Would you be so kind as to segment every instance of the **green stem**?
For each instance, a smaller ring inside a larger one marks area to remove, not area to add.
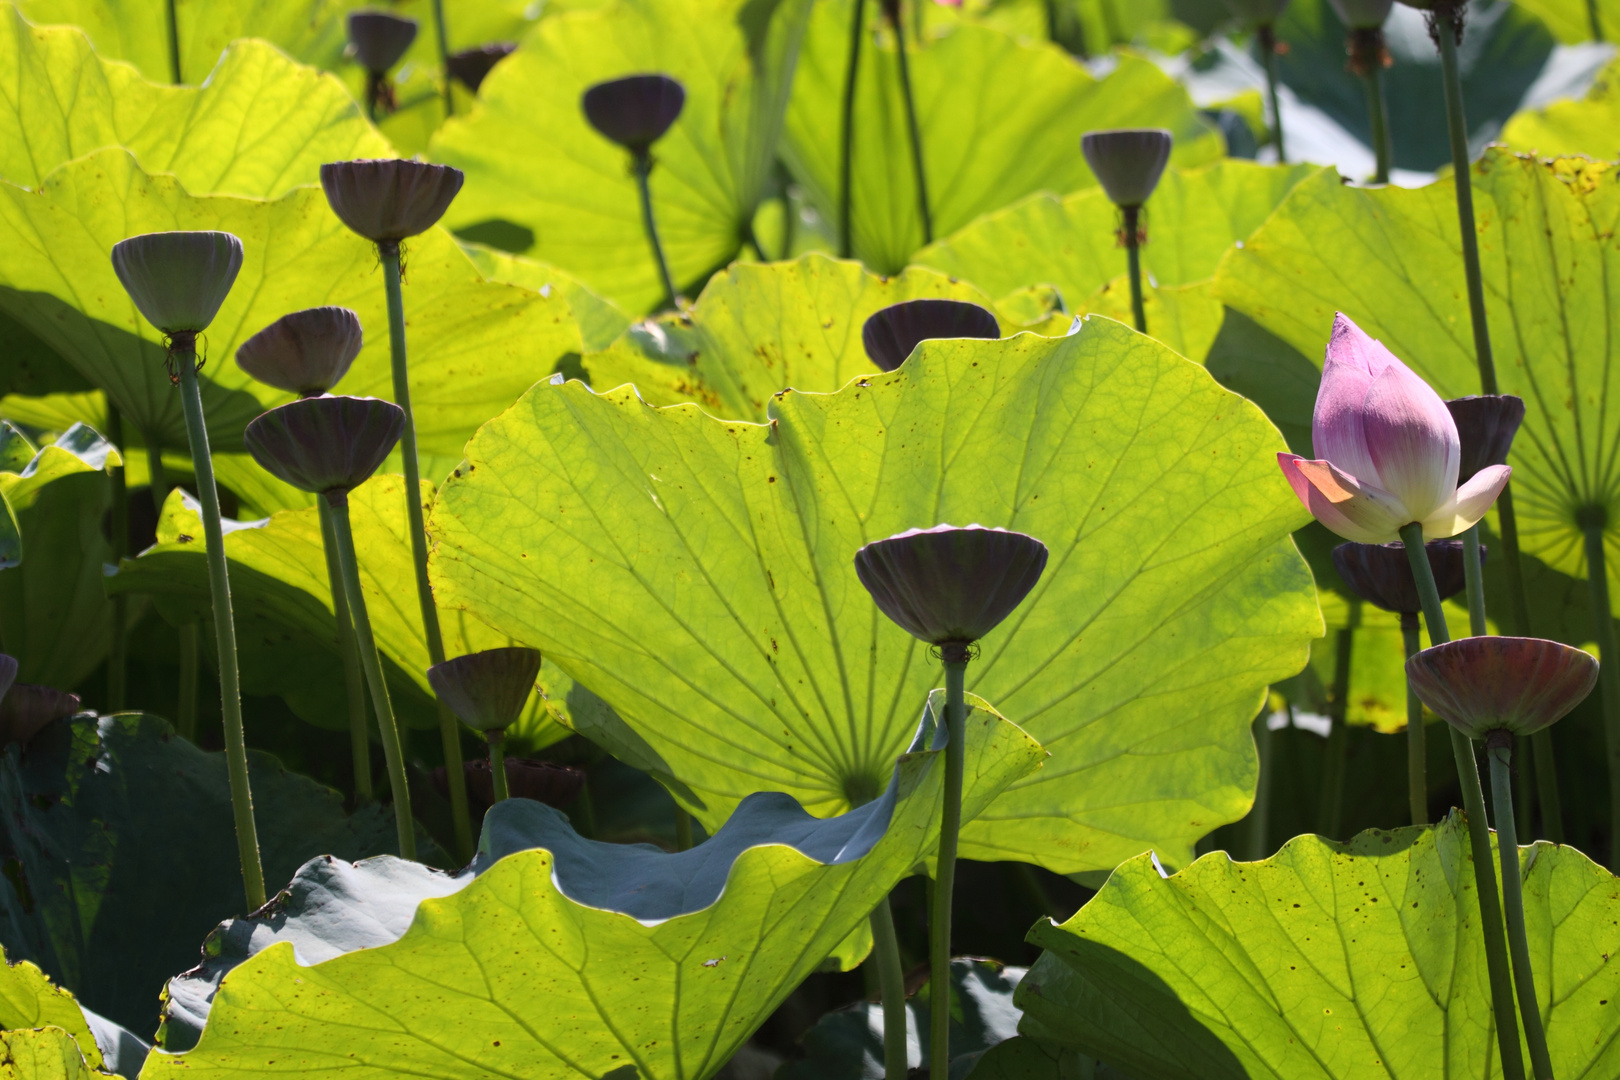
[[[1374,183],[1388,184],[1392,160],[1392,149],[1389,132],[1388,108],[1383,86],[1383,66],[1377,60],[1368,64],[1362,77],[1366,88],[1371,134],[1376,161]]]
[[[241,707],[236,640],[220,510],[196,370],[194,337],[174,342],[173,359],[179,370],[182,400],[198,496],[201,506],[217,648],[226,759],[246,898],[251,911],[264,906],[266,897],[249,781]]]
[[[370,802],[374,797],[372,780],[364,678],[337,551],[331,508],[324,498],[317,498],[317,505],[329,586],[333,598],[335,627],[345,683],[353,764],[355,804]]]
[[[170,489],[162,459],[161,445],[154,436],[148,435],[145,440],[145,448],[149,474],[149,493],[156,515],[160,518]]]
[[[1122,209],[1123,221],[1122,235],[1127,254],[1130,296],[1135,327],[1139,333],[1147,333],[1140,260],[1140,207],[1126,207]]]
[[[504,730],[490,730],[486,735],[494,798],[497,803],[509,799],[509,793],[503,749],[504,737]]]
[[[1599,668],[1601,704],[1603,712],[1610,794],[1611,823],[1610,828],[1611,849],[1609,866],[1613,870],[1620,867],[1620,648],[1616,642],[1606,566],[1605,523],[1599,514],[1587,513],[1582,522],[1587,560],[1587,573],[1595,638],[1602,663]]]
[[[1603,27],[1599,7],[1598,0],[1587,0],[1587,6],[1592,36],[1594,41],[1601,42],[1605,41]]]
[[[178,85],[182,83],[182,73],[176,4],[176,0],[166,0],[166,32],[170,63],[172,83]]]
[[[1506,923],[1515,985],[1535,1080],[1553,1080],[1554,1075],[1536,991],[1524,915],[1517,835],[1512,796],[1511,735],[1505,731],[1492,731],[1487,739]]]
[[[899,0],[886,0],[885,8],[895,36],[900,80],[908,130],[918,208],[923,231],[924,246],[933,241],[933,231],[922,142],[917,118],[904,33],[901,25]]]
[[[1469,836],[1498,1046],[1505,1080],[1523,1080],[1524,1073],[1501,910],[1482,787],[1471,740],[1458,729],[1448,724]],[[1450,642],[1445,616],[1424,545],[1421,524],[1411,522],[1399,531],[1414,577],[1433,646]]]
[[[943,646],[947,696],[946,705],[947,735],[942,815],[937,872],[930,921],[930,1074],[933,1080],[947,1080],[949,1068],[950,974],[952,906],[965,762],[965,671],[969,656],[967,646],[952,643]]]
[[[449,48],[443,5],[443,0],[433,0],[433,13],[439,49],[439,56],[443,78],[443,97],[446,119],[454,114],[451,73],[448,66]]]
[[[853,254],[852,230],[853,182],[852,177],[855,101],[859,63],[864,25],[864,0],[853,0],[853,11],[850,32],[850,44],[841,104],[840,156],[839,161],[839,237],[838,254],[840,258],[851,258]]]
[[[107,663],[107,703],[109,712],[123,711],[127,695],[127,636],[128,596],[119,591],[111,599],[111,634]],[[110,546],[113,565],[118,568],[128,553],[129,515],[128,492],[124,465],[120,464],[110,471]],[[117,448],[121,459],[125,452],[121,413],[109,400],[107,414],[107,439]]]
[[[654,162],[648,151],[634,153],[632,170],[636,178],[644,231],[648,240],[665,293],[665,306],[673,310],[676,305],[676,290],[656,226],[650,190],[649,179]]]
[[[1462,533],[1466,595],[1469,614],[1471,636],[1485,636],[1488,632],[1478,531],[1479,527],[1477,523]]]
[[[400,443],[405,479],[406,501],[417,593],[430,663],[443,663],[445,654],[440,624],[428,576],[428,556],[422,500],[418,449],[410,396],[399,245],[395,243],[378,245],[385,276],[390,333],[392,382],[395,403],[404,411],[404,423]],[[457,857],[464,862],[472,859],[473,847],[458,724],[446,705],[438,703],[438,719],[449,790]]]
[[[354,624],[360,657],[371,692],[390,782],[400,856],[410,860],[416,859],[415,835],[402,749],[391,701],[384,677],[360,580],[346,493],[339,492],[325,497],[331,505],[333,529],[344,586]]]
[[[1279,84],[1275,30],[1273,24],[1263,24],[1256,30],[1267,78],[1269,103],[1273,122],[1273,144],[1277,151],[1279,165],[1287,162],[1279,97]]]
[[[1540,828],[1546,839],[1556,844],[1563,844],[1565,839],[1562,823],[1561,798],[1558,786],[1555,758],[1549,729],[1543,729],[1534,733],[1530,738],[1534,768],[1536,792],[1542,819]]]
[[[1359,600],[1352,610],[1351,625],[1335,631],[1335,666],[1330,705],[1331,727],[1325,750],[1325,764],[1319,815],[1319,831],[1330,839],[1338,839],[1342,825],[1342,812],[1348,737],[1347,712],[1353,654],[1354,626],[1359,620]]]
[[[1248,817],[1248,858],[1258,861],[1269,855],[1269,823],[1274,771],[1275,773],[1273,744],[1274,734],[1270,727],[1270,716],[1266,706],[1263,706],[1252,727],[1258,756],[1258,773],[1255,801]]]
[[[176,730],[183,737],[192,742],[197,740],[200,665],[199,654],[199,631],[197,622],[190,622],[178,627],[178,692]]]
[[[693,846],[693,839],[692,820],[690,814],[677,803],[675,809],[674,822],[675,826],[676,846],[678,851],[690,850]]]
[[[1426,775],[1426,732],[1422,703],[1407,680],[1407,769],[1409,809],[1412,825],[1429,825]],[[1402,613],[1401,622],[1405,655],[1408,659],[1420,651],[1421,645],[1417,616]]]
[[[578,821],[574,823],[576,831],[588,839],[596,839],[598,830],[594,800],[588,777],[583,782],[575,805],[578,809]]]
[[[881,994],[884,1025],[884,1059],[886,1080],[906,1080],[908,1073],[908,1023],[903,969],[889,897],[885,895],[871,912],[869,918],[874,944],[872,956],[876,966]]]

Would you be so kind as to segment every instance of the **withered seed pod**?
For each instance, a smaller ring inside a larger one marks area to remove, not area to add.
[[[349,14],[347,22],[349,37],[354,47],[356,58],[362,67],[374,75],[384,75],[402,59],[416,38],[418,27],[416,20],[381,11],[359,11]]]
[[[218,312],[239,273],[243,259],[242,241],[230,233],[215,231],[172,231],[143,234],[121,241],[112,248],[112,261],[116,274],[142,315],[165,334],[195,333],[206,329]]]
[[[479,731],[499,730],[510,726],[519,718],[538,677],[542,658],[539,650],[525,647],[509,647],[486,650],[447,660],[427,668],[428,680],[436,695],[468,726]]]
[[[1421,611],[1421,603],[1409,559],[1401,542],[1380,544],[1342,543],[1333,549],[1332,557],[1339,574],[1358,597],[1384,610],[1406,615],[1418,615]],[[1463,542],[1457,540],[1436,540],[1425,543],[1425,549],[1440,597],[1444,601],[1462,592],[1466,586]],[[1487,549],[1481,544],[1480,557],[1483,564]]]
[[[1124,209],[1140,208],[1153,193],[1166,167],[1173,143],[1173,136],[1168,130],[1155,128],[1101,130],[1088,133],[1082,137],[1082,151],[1089,165],[1112,202]]]
[[[243,439],[250,454],[264,469],[300,490],[322,495],[335,505],[343,505],[348,492],[368,479],[387,457],[403,431],[404,413],[396,404],[372,397],[326,396],[301,399],[272,409],[253,420],[247,427]]]
[[[1457,427],[1461,444],[1458,479],[1459,486],[1488,466],[1505,464],[1515,435],[1525,416],[1525,405],[1521,398],[1511,395],[1476,395],[1449,400],[1445,403]]]
[[[394,244],[424,232],[438,222],[462,187],[465,174],[453,167],[399,159],[362,159],[324,164],[320,171],[322,185],[333,211],[353,232],[380,244]]]
[[[871,315],[862,326],[862,339],[865,351],[874,364],[884,371],[895,371],[922,340],[957,338],[1000,339],[1001,333],[995,315],[973,303],[944,299],[917,299],[888,306]]]
[[[517,45],[511,42],[495,42],[449,55],[446,62],[450,75],[459,81],[471,92],[477,94],[484,80],[497,64],[516,51]]]
[[[1598,680],[1599,662],[1585,651],[1545,639],[1496,636],[1467,637],[1421,651],[1410,658],[1405,668],[1414,692],[1434,712],[1471,737],[1480,739],[1493,730],[1504,730],[1520,736],[1529,735],[1563,718],[1590,693]]]
[[[883,613],[913,636],[935,645],[972,643],[991,631],[1017,607],[1036,584],[1047,562],[1047,547],[1030,536],[1000,528],[942,525],[927,529],[914,529],[863,546],[855,555],[856,574]]]
[[[588,122],[604,137],[638,154],[645,153],[678,119],[684,106],[685,90],[680,82],[664,74],[638,74],[595,84],[583,93],[582,106]]]
[[[293,312],[280,318],[251,337],[238,348],[236,355],[238,365],[253,378],[274,387],[307,397],[325,394],[346,374],[363,345],[362,327],[356,313],[344,307],[324,306]]]
[[[14,683],[0,700],[0,746],[14,743],[25,746],[50,723],[81,711],[81,700],[76,694],[50,687],[32,684]]]

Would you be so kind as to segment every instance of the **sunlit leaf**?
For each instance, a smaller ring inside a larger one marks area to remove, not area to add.
[[[0,1031],[0,1076],[8,1080],[90,1080],[105,1075],[87,1061],[84,1044],[63,1028],[51,1025],[33,1029]]]
[[[1613,61],[1601,72],[1583,100],[1556,100],[1545,107],[1516,113],[1503,127],[1499,141],[1514,149],[1548,155],[1585,155],[1605,160],[1620,158],[1620,72],[1620,61]],[[1620,29],[1620,5],[1616,5],[1615,24]]]
[[[549,298],[553,290],[569,304],[580,329],[583,347],[588,351],[607,348],[630,324],[629,318],[614,305],[592,293],[576,280],[553,266],[476,243],[464,242],[463,248],[485,279],[538,291]]]

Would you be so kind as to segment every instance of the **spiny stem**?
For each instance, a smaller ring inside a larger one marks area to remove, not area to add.
[[[334,607],[334,619],[346,688],[356,804],[369,802],[374,798],[372,779],[364,681],[351,615],[343,582],[330,506],[324,498],[317,498],[317,507],[323,542],[323,549]]]
[[[1257,36],[1267,77],[1269,102],[1273,121],[1273,144],[1277,151],[1279,165],[1287,162],[1278,88],[1279,82],[1277,67],[1277,45],[1274,25],[1267,23],[1257,27]]]
[[[433,12],[438,43],[440,64],[443,77],[443,97],[446,119],[454,114],[452,88],[452,80],[448,64],[449,48],[443,5],[443,0],[433,0]]]
[[[853,257],[852,228],[853,193],[852,188],[852,156],[854,136],[855,97],[864,24],[864,0],[853,0],[849,54],[842,96],[839,171],[839,258]]]
[[[947,1080],[949,1072],[950,974],[952,912],[955,867],[961,819],[962,792],[965,769],[965,672],[969,654],[965,645],[949,644],[942,646],[946,679],[946,708],[947,736],[942,816],[937,871],[930,921],[930,1074],[933,1080]]]
[[[1336,631],[1335,638],[1336,659],[1329,711],[1331,726],[1325,750],[1325,763],[1319,814],[1319,831],[1330,839],[1338,839],[1342,825],[1342,812],[1348,738],[1347,715],[1353,653],[1354,627],[1359,621],[1359,601],[1354,601],[1349,625]]]
[[[1505,1080],[1524,1080],[1524,1073],[1499,894],[1497,890],[1491,839],[1477,763],[1471,740],[1458,729],[1448,724],[1469,834],[1474,876],[1499,1050]],[[1445,616],[1424,545],[1421,524],[1411,522],[1399,531],[1413,574],[1433,646],[1450,642]]]
[[[182,73],[176,4],[176,0],[166,0],[166,28],[172,83],[178,85],[182,83]]]
[[[1587,574],[1594,625],[1594,633],[1600,657],[1610,657],[1599,668],[1601,701],[1604,717],[1611,811],[1611,840],[1610,869],[1620,868],[1620,648],[1616,642],[1606,566],[1605,521],[1601,511],[1588,510],[1581,516],[1587,559]]]
[[[410,396],[399,245],[392,243],[379,246],[385,277],[390,333],[392,380],[395,403],[404,411],[404,423],[400,443],[405,478],[407,511],[418,599],[430,663],[443,663],[445,654],[440,624],[428,576],[428,552],[423,511],[418,451]],[[473,846],[457,720],[442,702],[438,706],[438,718],[447,775],[457,855],[463,862],[472,859]],[[373,687],[374,705],[377,690]],[[343,516],[347,519],[346,503]]]
[[[678,851],[690,850],[693,846],[693,839],[692,820],[690,814],[677,803],[674,815],[676,847]]]
[[[1126,207],[1122,209],[1123,220],[1122,237],[1127,254],[1130,295],[1135,329],[1140,333],[1147,333],[1140,260],[1140,207]]]
[[[883,1045],[886,1080],[906,1080],[908,1073],[908,1029],[904,975],[889,895],[885,895],[871,911],[869,918],[874,943],[872,959],[876,966],[881,994],[884,1025]]]
[[[127,692],[127,632],[128,596],[120,591],[111,598],[111,637],[107,662],[107,702],[109,713],[124,709]],[[128,553],[129,508],[125,469],[121,463],[110,471],[110,546],[113,565],[117,568]],[[118,450],[121,460],[125,453],[121,413],[109,400],[107,415],[107,438]]]
[[[217,647],[226,760],[246,898],[251,911],[266,904],[264,877],[259,852],[249,780],[240,697],[237,649],[220,510],[196,370],[194,341],[176,341],[173,359],[180,372],[181,392],[198,496],[201,506]]]
[[[1512,736],[1504,731],[1492,731],[1487,740],[1507,931],[1516,989],[1535,1080],[1553,1080],[1554,1075],[1535,987],[1524,914],[1516,825],[1512,798],[1511,749]]]
[[[360,578],[346,493],[339,495],[340,502],[329,500],[339,563],[357,640],[359,655],[370,687],[390,782],[400,856],[406,859],[416,860],[414,826],[410,806],[410,796],[396,720],[384,677]]]
[[[653,164],[651,154],[645,150],[634,153],[632,169],[637,181],[644,230],[653,254],[658,272],[665,291],[665,306],[673,310],[676,306],[676,290],[656,226],[650,191],[649,179]]]
[[[504,731],[499,729],[486,732],[494,798],[496,802],[505,801],[509,796],[503,749]]]
[[[900,80],[908,129],[916,193],[924,245],[933,242],[933,232],[921,136],[917,118],[904,33],[900,16],[900,0],[884,0],[884,10],[895,36]]]
[[[1413,825],[1429,825],[1426,777],[1426,733],[1422,703],[1407,680],[1407,736],[1408,760],[1407,764],[1409,809]],[[1409,659],[1419,651],[1421,646],[1417,616],[1402,613],[1401,620],[1405,656]]]

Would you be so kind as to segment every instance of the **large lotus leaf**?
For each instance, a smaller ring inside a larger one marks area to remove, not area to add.
[[[11,958],[32,960],[84,1004],[136,1031],[151,1031],[163,979],[195,963],[198,943],[220,920],[245,910],[224,754],[200,751],[154,716],[131,713],[99,718],[87,713],[51,727],[24,751],[14,745],[0,761],[0,837],[9,869],[0,885],[0,939]],[[395,849],[393,812],[376,804],[345,816],[339,793],[284,770],[274,758],[250,750],[249,767],[266,881],[279,884],[312,856],[328,853],[350,860]],[[437,853],[425,836],[418,838],[427,858]]]
[[[463,242],[463,249],[485,279],[535,290],[548,297],[555,291],[568,303],[579,326],[583,345],[587,351],[606,349],[630,324],[629,318],[613,304],[593,294],[573,277],[548,264],[473,242]]]
[[[769,178],[809,6],[808,0],[745,3],[740,0],[623,0],[597,11],[567,12],[541,22],[517,53],[497,67],[481,89],[479,108],[446,124],[432,144],[433,156],[466,170],[467,186],[447,215],[445,222],[464,236],[553,263],[623,310],[638,314],[656,306],[664,295],[644,230],[628,154],[588,127],[579,96],[590,84],[634,72],[663,71],[683,81],[687,96],[681,118],[654,147],[655,166],[650,182],[658,230],[677,288],[693,289],[738,253]]]
[[[1042,582],[1013,618],[985,638],[967,681],[1047,745],[1054,758],[965,828],[963,852],[974,858],[1022,857],[1067,872],[1105,868],[1150,846],[1179,863],[1194,839],[1249,807],[1255,766],[1248,728],[1267,683],[1296,672],[1320,623],[1307,569],[1286,535],[1304,516],[1274,466],[1281,439],[1252,405],[1218,387],[1202,369],[1121,325],[1093,317],[1070,337],[926,342],[897,372],[856,380],[835,394],[786,393],[772,403],[768,425],[714,420],[693,407],[649,408],[627,388],[598,395],[576,382],[538,387],[469,443],[468,462],[441,490],[434,512],[436,593],[447,608],[464,608],[511,636],[537,646],[611,705],[625,723],[584,732],[659,778],[712,830],[749,791],[782,789],[823,815],[870,797],[910,731],[905,707],[943,677],[927,648],[881,617],[855,577],[851,558],[861,543],[939,521],[1009,526],[1045,540],[1054,554]]]
[[[1574,44],[1593,40],[1593,36],[1589,10],[1589,0],[1513,0],[1514,6],[1525,9],[1543,21],[1548,29],[1562,42]],[[1595,0],[1606,39],[1612,40],[1620,26],[1620,4],[1612,0]]]
[[[1611,63],[1599,74],[1583,100],[1556,100],[1544,108],[1521,111],[1507,121],[1498,140],[1513,149],[1547,155],[1585,155],[1605,160],[1620,158],[1620,138],[1615,134],[1620,121],[1620,59]],[[1620,5],[1616,5],[1615,25],[1620,29]]]
[[[88,1061],[85,1044],[68,1031],[53,1024],[37,1028],[0,1031],[0,1076],[8,1080],[94,1080],[107,1074]]]
[[[811,253],[791,263],[739,263],[713,278],[691,310],[636,325],[607,351],[587,355],[585,367],[594,386],[605,389],[633,382],[644,400],[659,406],[693,401],[716,417],[764,421],[773,395],[786,387],[812,392],[835,391],[854,377],[878,373],[861,344],[865,319],[883,307],[906,300],[925,297],[957,299],[993,308],[990,298],[971,285],[920,268],[882,279],[856,263]],[[1017,328],[1002,314],[1003,333],[1011,335]]]
[[[942,768],[930,716],[877,799],[840,817],[820,820],[780,793],[755,793],[713,838],[684,853],[667,854],[645,845],[609,845],[581,839],[556,810],[514,799],[491,813],[496,822],[520,822],[529,849],[502,858],[451,895],[424,900],[401,939],[304,966],[291,940],[262,950],[223,979],[195,1050],[149,1060],[145,1077],[261,1075],[384,1077],[406,1072],[458,1077],[519,1070],[529,1077],[638,1076],[651,1080],[711,1077],[807,974],[937,845]],[[1036,766],[1042,751],[1027,735],[988,709],[976,708],[968,724],[964,815],[979,812],[1004,786]]]
[[[1161,126],[1171,129],[1178,141],[1172,160],[1185,167],[1221,157],[1225,144],[1201,118],[1182,88],[1149,61],[1125,53],[1108,77],[1099,81],[1054,45],[1022,41],[984,26],[959,22],[937,24],[922,48],[908,41],[909,61],[928,182],[934,236],[947,236],[977,217],[1041,190],[1070,191],[1096,183],[1078,149],[1081,136],[1092,129],[1122,126]],[[893,41],[880,34],[863,48],[856,103],[852,204],[854,254],[880,273],[897,272],[924,243]],[[818,5],[812,15],[787,120],[782,154],[818,212],[828,221],[838,222],[841,103],[849,50],[850,0]]]
[[[1263,863],[1232,863],[1220,852],[1165,880],[1145,856],[1120,866],[1100,893],[1066,924],[1038,923],[1029,940],[1047,950],[1023,981],[1015,998],[1024,1010],[1023,1033],[1084,1050],[1129,1070],[1139,1080],[1258,1078],[1300,1080],[1387,1077],[1500,1077],[1466,826],[1455,813],[1436,828],[1363,833],[1347,844],[1300,836]],[[1557,1076],[1603,1078],[1620,1071],[1620,970],[1608,959],[1620,950],[1620,900],[1611,874],[1573,848],[1541,843],[1521,850],[1524,903],[1536,990]]]
[[[124,236],[157,229],[227,229],[242,239],[246,256],[241,274],[207,334],[202,388],[212,444],[219,450],[241,449],[241,430],[257,413],[289,396],[251,381],[231,360],[236,344],[288,311],[325,303],[354,307],[368,331],[368,343],[339,389],[348,393],[392,397],[384,291],[374,249],[339,223],[319,189],[303,188],[272,202],[220,196],[191,197],[173,177],[145,175],[125,150],[107,150],[70,163],[51,174],[37,192],[0,184],[0,239],[10,247],[0,274],[0,306],[45,341],[120,407],[128,436],[154,435],[164,447],[186,447],[179,395],[169,383],[160,336],[138,313],[116,279],[107,252]],[[483,280],[448,234],[436,229],[410,242],[406,294],[417,430],[424,452],[459,460],[462,444],[478,424],[503,409],[565,354],[580,351],[578,332],[564,301]]]
[[[36,965],[26,961],[13,962],[4,960],[4,952],[0,952],[0,997],[0,1029],[40,1028],[49,1026],[61,1029],[77,1043],[89,1067],[95,1069],[102,1067],[102,1057],[83,1012],[70,993],[53,985],[48,977]]]

